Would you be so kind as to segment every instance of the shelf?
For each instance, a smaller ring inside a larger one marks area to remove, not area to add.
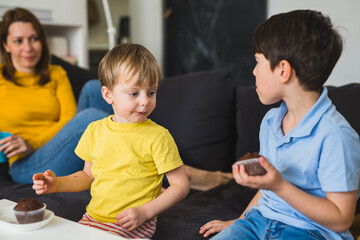
[[[9,9],[16,7],[20,7],[25,8],[33,12],[35,16],[37,16],[44,28],[46,34],[48,38],[55,37],[62,37],[66,38],[68,49],[67,55],[74,56],[78,59],[78,65],[82,67],[88,68],[89,64],[88,51],[88,33],[87,10],[87,0],[50,0],[52,1],[46,0],[2,0],[0,7],[0,18]]]

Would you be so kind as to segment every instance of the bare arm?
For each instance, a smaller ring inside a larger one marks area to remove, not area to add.
[[[291,184],[288,182],[284,181],[279,187],[274,190],[275,195],[276,194],[304,215],[316,222],[336,232],[343,232],[349,229],[353,221],[355,212],[357,195],[357,191],[345,192],[326,192],[326,198],[318,197],[307,193]]]
[[[255,188],[271,190],[272,191],[304,215],[316,222],[336,232],[343,232],[349,229],[354,218],[355,209],[356,205],[357,191],[345,192],[328,192],[325,198],[318,197],[307,193],[283,179],[281,175],[265,158],[261,157],[260,160],[261,165],[268,171],[264,176],[250,176],[246,174],[244,166],[239,167],[234,165],[233,170],[239,172],[238,177],[234,178],[239,184]]]
[[[173,206],[181,200],[186,197],[189,191],[189,183],[188,178],[185,171],[184,166],[175,169],[167,173],[166,175],[170,185],[161,195],[152,201],[142,206],[143,210],[147,213],[148,218],[150,219],[164,211],[169,208]]]
[[[90,189],[91,184],[94,179],[91,172],[91,168],[92,164],[88,162],[85,162],[84,169],[70,175],[62,177],[58,177],[50,170],[48,170],[43,173],[38,173],[33,176],[33,188],[37,194],[43,194],[57,192],[77,192],[86,190]]]
[[[92,183],[94,179],[91,172],[91,168],[92,164],[88,162],[85,162],[84,168],[83,170],[64,177],[58,177],[57,180],[57,192],[77,192],[86,190],[90,189],[91,183]]]
[[[166,174],[170,185],[162,194],[155,199],[143,205],[136,208],[129,208],[120,213],[117,217],[118,223],[119,224],[128,231],[131,231],[135,229],[143,223],[169,208],[173,206],[181,200],[186,197],[189,191],[189,182],[183,166],[182,166],[171,171]]]

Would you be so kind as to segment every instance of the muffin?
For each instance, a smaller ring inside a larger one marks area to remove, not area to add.
[[[253,176],[260,175],[264,175],[266,174],[266,170],[260,165],[259,160],[260,155],[259,154],[255,152],[256,153],[248,153],[241,157],[240,157],[236,163],[240,165],[244,165],[245,167],[245,169],[248,175]]]
[[[20,200],[14,208],[14,213],[19,224],[25,224],[38,222],[43,220],[46,206],[45,204],[38,200],[29,198],[25,198]]]

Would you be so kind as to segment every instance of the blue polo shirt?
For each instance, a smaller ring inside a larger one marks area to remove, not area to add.
[[[279,108],[271,109],[262,120],[260,131],[260,154],[267,158],[271,163],[282,175],[284,179],[306,192],[313,195],[326,198],[326,192],[347,192],[359,189],[360,161],[360,146],[359,137],[346,120],[336,109],[327,95],[327,89],[324,88],[320,98],[300,122],[287,134],[283,135],[281,125],[284,116],[288,110],[284,101]],[[262,190],[262,197],[255,208],[259,210],[264,217],[282,222],[296,227],[320,231],[326,238],[335,239],[352,239],[350,232],[336,233],[322,226],[306,217],[271,191]]]

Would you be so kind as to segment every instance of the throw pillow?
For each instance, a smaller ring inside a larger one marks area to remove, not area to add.
[[[236,159],[244,155],[248,152],[259,152],[259,134],[260,126],[262,119],[266,113],[268,111],[272,108],[280,105],[280,102],[270,105],[263,105],[260,101],[257,94],[254,86],[250,86],[246,87],[238,87],[236,91],[236,116],[237,134],[237,138]]]
[[[353,106],[360,103],[360,83],[354,83],[341,86],[337,87],[331,86],[327,86],[329,98],[330,98],[337,109],[347,120],[354,130],[360,135],[360,111],[356,110],[356,107]]]
[[[231,171],[231,166],[235,159],[235,143],[236,139],[235,120],[235,88],[229,70],[215,70],[217,71],[201,72],[178,76],[165,78],[160,81],[157,98],[157,106],[149,118],[168,129],[174,138],[179,150],[181,157],[185,164],[201,169],[215,171],[215,170],[226,171]]]

